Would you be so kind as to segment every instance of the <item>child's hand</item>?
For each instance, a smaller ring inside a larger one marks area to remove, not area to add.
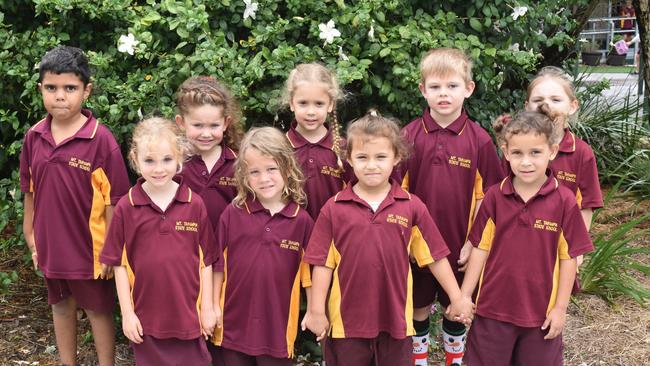
[[[469,297],[462,296],[450,303],[445,312],[445,317],[453,321],[461,322],[467,325],[471,324],[474,314],[474,305]]]
[[[113,266],[110,266],[103,263],[101,263],[101,269],[100,278],[103,279],[108,279],[112,277],[113,275]]]
[[[465,272],[466,269],[469,262],[469,259],[473,246],[470,241],[467,241],[462,248],[460,252],[458,263],[460,272]]]
[[[143,341],[143,330],[139,319],[135,313],[123,315],[122,322],[123,334],[132,342],[140,345]]]
[[[201,308],[201,320],[202,334],[206,340],[210,338],[213,334],[215,326],[217,322],[217,315],[213,308]]]
[[[223,314],[219,304],[218,306],[218,304],[214,306],[214,310],[216,315],[216,326],[217,328],[221,328],[222,326],[223,318]]]
[[[554,307],[549,313],[546,319],[541,328],[542,330],[546,330],[550,325],[550,328],[544,339],[553,339],[562,334],[566,321],[566,310]]]
[[[301,324],[302,330],[308,329],[317,336],[316,340],[319,341],[325,338],[329,325],[328,319],[324,313],[316,314],[308,311],[305,315]]]
[[[39,269],[38,268],[38,258],[36,250],[34,249],[31,254],[31,258],[33,263],[34,269],[35,270]]]

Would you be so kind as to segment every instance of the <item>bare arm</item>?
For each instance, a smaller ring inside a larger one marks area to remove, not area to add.
[[[200,313],[202,332],[203,336],[207,339],[213,335],[214,330],[217,319],[217,316],[214,310],[213,301],[213,278],[212,265],[204,267],[201,271],[202,290],[201,299],[201,315]]]
[[[116,286],[122,317],[122,326],[125,336],[134,343],[139,344],[143,342],[143,330],[139,319],[135,313],[134,310],[131,297],[131,287],[129,281],[126,267],[122,266],[115,266],[114,269]]]
[[[101,262],[101,269],[100,278],[103,279],[108,279],[112,277],[113,275],[113,267],[105,264]],[[109,205],[105,207],[106,232],[108,235],[108,228],[112,220],[113,214],[113,206]]]
[[[302,326],[303,330],[308,329],[317,336],[317,342],[324,338],[329,327],[329,323],[326,314],[326,300],[333,273],[333,269],[323,266],[314,266],[312,274],[312,284],[310,293],[307,296],[309,297],[307,311],[303,319]]]
[[[429,269],[446,292],[451,302],[447,308],[445,314],[449,319],[462,322],[468,324],[470,323],[473,315],[473,305],[470,298],[463,298],[456,279],[447,258],[443,258],[428,265]]]
[[[464,279],[461,288],[461,292],[463,297],[471,298],[474,291],[479,281],[481,273],[486,262],[488,255],[488,251],[478,248],[473,248],[464,277]]]
[[[581,209],[581,215],[585,224],[587,231],[590,231],[593,215],[593,210],[589,208],[585,208],[587,209]],[[577,263],[577,267],[581,266],[584,260],[584,256],[582,255],[578,255],[580,256],[576,257]]]
[[[33,225],[34,213],[34,198],[33,193],[25,193],[24,198],[24,208],[23,227],[23,231],[26,243],[30,251],[35,271],[38,267],[38,259],[35,244]]]
[[[472,244],[468,240],[462,248],[460,254],[458,262],[460,272],[464,272],[467,268],[469,258],[473,248]],[[484,199],[476,200],[476,207],[474,211],[474,218],[476,218],[480,207]]]
[[[224,272],[213,272],[212,276],[213,286],[213,305],[216,315],[217,315],[216,320],[216,327],[221,329],[222,325],[223,315],[221,305],[221,294],[224,276]]]
[[[561,259],[559,265],[559,280],[557,296],[555,304],[547,316],[546,320],[542,326],[542,329],[547,329],[550,325],[550,329],[544,339],[551,339],[555,338],[561,334],[564,328],[566,321],[566,313],[575,279],[577,266],[576,259],[572,258],[573,259]]]

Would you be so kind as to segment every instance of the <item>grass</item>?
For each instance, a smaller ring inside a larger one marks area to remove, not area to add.
[[[581,65],[578,67],[579,73],[616,73],[627,74],[632,73],[635,69],[633,65],[625,66],[611,66],[607,65],[593,66],[589,66]]]

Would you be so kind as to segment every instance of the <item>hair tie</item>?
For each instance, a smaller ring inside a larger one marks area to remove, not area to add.
[[[504,124],[504,125],[508,123],[512,120],[512,118],[510,114],[506,114],[501,117],[502,124]]]

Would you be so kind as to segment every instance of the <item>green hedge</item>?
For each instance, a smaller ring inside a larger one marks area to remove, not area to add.
[[[470,115],[484,124],[497,114],[522,104],[522,87],[542,57],[541,49],[573,47],[574,41],[565,33],[571,30],[570,7],[585,0],[527,2],[511,0],[450,0],[446,1],[368,0],[353,1],[301,0],[274,1],[270,0],[187,0],[137,1],[115,0],[3,0],[0,10],[0,70],[3,95],[0,99],[0,209],[0,231],[19,212],[16,173],[22,137],[29,126],[45,114],[37,88],[37,63],[47,50],[61,43],[85,49],[93,67],[95,89],[87,104],[101,120],[109,126],[121,143],[125,144],[139,115],[159,114],[170,116],[174,113],[173,92],[184,79],[193,74],[211,74],[225,81],[240,99],[247,125],[276,123],[285,126],[292,116],[278,108],[281,87],[289,71],[300,62],[321,61],[334,68],[349,97],[339,108],[341,120],[346,121],[359,116],[372,106],[405,122],[420,114],[424,104],[417,88],[419,78],[417,66],[421,55],[433,47],[451,46],[463,49],[473,58],[477,89],[467,105]],[[341,35],[329,43],[319,37],[321,24],[326,25],[331,19]],[[118,50],[118,39],[131,33],[137,41],[133,55]],[[252,4],[257,4],[257,10],[250,16]]]

